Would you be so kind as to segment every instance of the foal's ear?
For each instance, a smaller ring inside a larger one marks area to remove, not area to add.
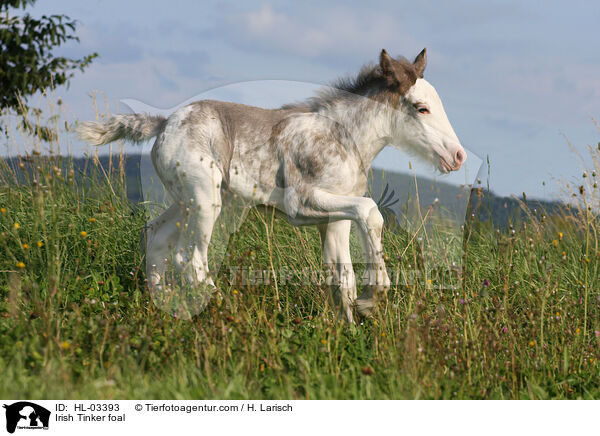
[[[382,49],[379,60],[380,64],[381,71],[383,76],[388,82],[388,83],[398,85],[400,81],[396,74],[392,63],[392,59],[389,55],[385,49]]]
[[[418,77],[423,78],[423,73],[426,66],[427,61],[426,48],[424,48],[417,56],[414,61],[413,65],[418,76]]]

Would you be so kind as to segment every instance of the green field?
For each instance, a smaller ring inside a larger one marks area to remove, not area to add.
[[[3,377],[0,393],[1,398],[75,398],[346,399],[445,399],[600,398],[599,356],[600,352],[600,297],[598,224],[592,211],[597,210],[598,194],[591,172],[584,181],[590,188],[574,194],[595,207],[567,210],[553,217],[533,209],[526,220],[498,230],[491,222],[467,221],[464,234],[464,270],[451,291],[424,275],[410,282],[401,274],[373,317],[348,326],[335,318],[327,302],[328,287],[318,280],[278,280],[241,284],[232,279],[230,267],[271,272],[286,268],[293,271],[321,271],[318,232],[312,227],[294,228],[268,211],[253,211],[239,232],[229,241],[228,254],[216,278],[217,292],[203,312],[188,321],[179,320],[156,308],[144,284],[144,258],[139,246],[140,232],[146,221],[145,212],[127,201],[125,179],[117,166],[111,173],[90,161],[84,175],[70,169],[69,162],[55,162],[33,154],[11,169],[5,160],[0,171],[0,367]],[[391,271],[406,271],[420,263],[413,234],[384,229],[385,249]]]

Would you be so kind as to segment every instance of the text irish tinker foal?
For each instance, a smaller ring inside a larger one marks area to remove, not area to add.
[[[188,283],[212,283],[208,270],[207,252],[214,224],[220,212],[225,192],[247,201],[247,205],[270,204],[286,214],[293,225],[317,225],[321,234],[324,262],[334,273],[330,278],[335,302],[348,322],[353,322],[353,304],[361,314],[370,314],[377,295],[386,291],[390,284],[383,258],[381,236],[383,219],[374,201],[364,196],[367,185],[367,171],[376,156],[388,143],[420,156],[444,173],[459,169],[466,158],[466,154],[448,120],[435,88],[422,78],[427,59],[424,49],[412,63],[403,58],[392,59],[384,49],[377,65],[366,65],[355,78],[340,80],[332,88],[305,102],[270,110],[233,103],[205,100],[182,107],[166,118],[144,114],[118,115],[103,123],[88,122],[80,124],[79,135],[88,142],[97,146],[121,139],[140,142],[156,136],[151,155],[156,172],[176,203],[149,225],[147,237],[147,273],[149,286],[160,287],[165,271],[165,260],[172,255]],[[351,221],[356,222],[362,242],[367,266],[364,290],[358,299],[349,248]],[[188,231],[184,231],[179,223],[188,222]]]

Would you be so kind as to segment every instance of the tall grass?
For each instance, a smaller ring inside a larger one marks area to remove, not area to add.
[[[147,216],[127,200],[125,180],[117,157],[114,168],[104,168],[92,157],[85,171],[78,175],[68,158],[45,157],[29,152],[13,168],[2,162],[0,197],[0,363],[4,382],[0,386],[0,396],[16,398],[265,398],[277,399],[462,398],[598,398],[600,394],[598,355],[600,351],[599,288],[599,259],[597,209],[586,207],[599,198],[594,180],[583,193],[585,201],[555,217],[527,207],[528,219],[505,229],[495,229],[491,223],[469,219],[465,225],[463,271],[453,290],[422,276],[410,281],[401,273],[374,316],[349,326],[336,319],[327,303],[327,286],[315,277],[321,271],[318,233],[313,227],[294,228],[268,211],[252,211],[242,228],[229,242],[228,253],[215,279],[218,291],[205,310],[190,321],[179,320],[156,308],[145,286],[143,253],[139,248],[139,237]],[[384,242],[390,270],[403,272],[420,265],[415,235],[385,229]],[[597,177],[589,172],[585,184]]]

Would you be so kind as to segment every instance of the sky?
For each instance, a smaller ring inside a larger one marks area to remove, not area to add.
[[[39,0],[30,11],[33,15],[61,13],[78,20],[79,43],[69,43],[55,53],[79,58],[95,51],[100,55],[84,73],[77,73],[67,88],[56,90],[72,118],[89,119],[95,116],[90,95],[96,90],[101,92],[100,105],[104,111],[104,94],[112,112],[131,112],[131,106],[156,108],[168,113],[187,100],[207,97],[273,107],[288,101],[308,97],[314,89],[344,75],[356,73],[362,64],[375,61],[382,48],[393,54],[413,58],[425,46],[429,54],[425,78],[436,87],[458,137],[475,162],[485,162],[480,174],[487,184],[489,159],[489,184],[493,192],[504,195],[527,193],[529,197],[552,198],[558,189],[556,184],[580,178],[582,162],[569,147],[569,142],[585,156],[586,146],[597,146],[600,134],[592,119],[600,119],[600,3],[587,1],[421,1],[341,2],[329,1],[277,2],[177,1],[164,2],[97,0]],[[74,141],[73,152],[81,153],[84,147]],[[138,102],[124,105],[122,99]]]

